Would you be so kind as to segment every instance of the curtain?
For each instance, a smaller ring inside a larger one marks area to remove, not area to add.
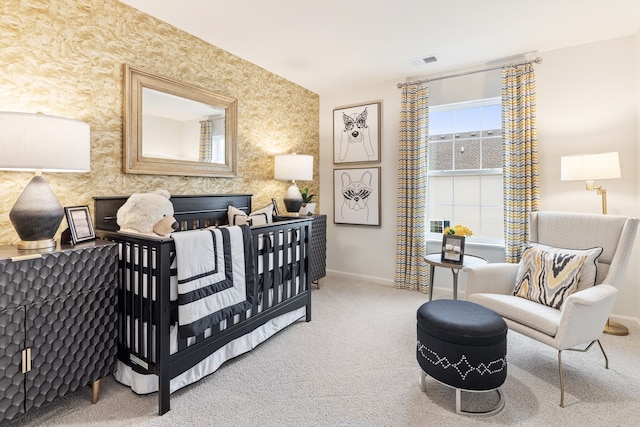
[[[427,180],[428,130],[429,108],[428,110],[429,96],[428,86],[426,81],[404,85],[401,100],[399,147],[399,161],[396,260],[395,288],[429,292],[428,269],[424,258],[426,250],[425,227],[425,215]]]
[[[199,122],[201,126],[200,131],[199,159],[199,161],[210,162],[212,161],[213,141],[213,120],[204,120]]]
[[[532,63],[516,66],[512,65],[503,67],[502,74],[502,115],[503,137],[503,171],[505,244],[506,262],[518,263],[523,249],[528,240],[528,212],[539,210],[539,176],[536,121],[536,93],[535,76]]]

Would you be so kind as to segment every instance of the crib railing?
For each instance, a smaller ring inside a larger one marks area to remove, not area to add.
[[[133,234],[104,231],[96,231],[100,237],[115,241],[119,244],[119,342],[119,360],[128,361],[137,371],[160,374],[162,364],[171,358],[183,359],[179,366],[197,364],[206,352],[215,350],[233,339],[290,310],[293,305],[301,305],[300,299],[310,298],[307,292],[310,288],[309,262],[312,221],[307,219],[291,221],[283,221],[261,226],[252,227],[252,236],[255,270],[256,295],[252,309],[221,322],[198,336],[185,338],[170,337],[170,330],[177,318],[177,311],[171,293],[171,281],[175,274],[170,267],[175,256],[175,247],[172,239],[141,236]],[[184,350],[190,347],[199,348],[197,353],[185,354]],[[310,303],[307,307],[307,322],[311,317]],[[172,377],[180,373],[172,369]]]

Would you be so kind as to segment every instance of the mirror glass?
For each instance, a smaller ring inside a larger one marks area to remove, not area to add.
[[[134,69],[125,65],[125,130],[124,167],[126,173],[203,176],[234,176],[236,169],[235,165],[236,135],[236,100],[213,93],[207,90]]]

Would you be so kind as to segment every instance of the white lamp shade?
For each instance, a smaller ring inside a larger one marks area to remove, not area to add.
[[[561,156],[561,181],[567,181],[578,180],[589,181],[619,178],[621,177],[618,152],[611,152],[607,153],[582,155]]]
[[[291,155],[276,155],[275,157],[274,178],[278,180],[302,180],[309,181],[313,179],[313,156],[307,155],[289,154]]]
[[[0,169],[9,170],[26,171],[41,170],[47,172],[88,172],[90,168],[90,127],[88,123],[70,119],[40,114],[5,112],[0,112]]]

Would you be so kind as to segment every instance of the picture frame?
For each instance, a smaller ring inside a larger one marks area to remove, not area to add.
[[[273,207],[273,214],[277,216],[280,215],[278,206],[277,202],[275,198],[272,198],[271,200]]]
[[[76,244],[83,241],[95,239],[95,233],[91,218],[90,212],[88,206],[73,206],[64,208],[66,218],[71,236],[71,240],[73,244]]]
[[[374,226],[380,226],[381,199],[380,195],[381,167],[371,167],[369,168],[334,169],[334,224],[348,224]]]
[[[446,234],[443,236],[442,247],[441,262],[446,263],[461,265],[463,264],[464,255],[465,237],[466,236],[462,236]]]
[[[333,124],[334,164],[366,162],[380,162],[381,131],[381,101],[340,107],[333,109]]]

